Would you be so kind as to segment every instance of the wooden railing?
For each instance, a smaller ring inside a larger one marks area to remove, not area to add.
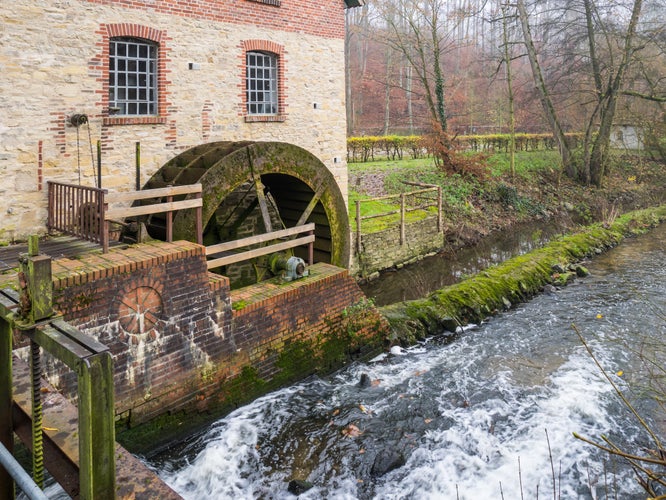
[[[158,201],[153,204],[125,208],[107,209],[104,216],[107,236],[110,221],[134,216],[149,215],[160,213],[166,213],[166,240],[170,242],[173,240],[173,212],[178,210],[196,208],[195,232],[198,244],[203,244],[202,210],[203,202],[201,197],[202,189],[201,183],[190,185],[176,186],[131,192],[114,192],[107,195],[107,205],[124,202],[131,202],[150,199],[165,198],[166,202]],[[194,194],[196,198],[177,201],[173,201],[173,196]],[[108,241],[104,251],[108,248]]]
[[[209,260],[207,264],[208,269],[227,265],[274,253],[307,244],[308,248],[308,264],[313,265],[314,245],[315,238],[314,234],[315,224],[309,223],[304,225],[232,241],[206,247],[206,256],[224,253],[228,254],[221,257]],[[241,248],[276,240],[289,238],[303,234],[307,235],[267,246],[234,253],[232,251]]]
[[[356,253],[361,254],[362,232],[361,228],[363,220],[367,220],[375,218],[384,217],[400,214],[400,245],[404,245],[406,238],[406,213],[419,210],[426,210],[431,207],[437,207],[437,231],[442,233],[442,190],[441,186],[430,185],[418,183],[404,182],[407,184],[425,187],[422,189],[395,195],[390,195],[355,201],[356,209],[356,243],[355,247]],[[365,216],[361,216],[361,205],[363,202],[380,201],[399,201],[400,205],[397,209]],[[435,191],[437,195],[436,200],[429,200],[415,205],[406,203],[408,199],[423,199],[424,195]]]
[[[47,228],[49,232],[60,232],[90,241],[102,244],[104,239],[103,231],[104,225],[100,223],[104,209],[106,190],[97,188],[65,184],[48,181],[48,209]]]
[[[166,213],[166,240],[173,241],[173,211],[196,208],[196,227],[197,243],[203,244],[202,212],[203,202],[201,195],[202,191],[201,184],[177,186],[132,192],[108,192],[108,190],[48,181],[48,214],[47,227],[50,232],[57,231],[101,244],[105,253],[109,250],[109,227],[111,222],[126,217]],[[126,208],[109,208],[109,204],[128,203],[156,198],[156,203]],[[178,201],[173,201],[173,196],[193,194],[195,198]]]

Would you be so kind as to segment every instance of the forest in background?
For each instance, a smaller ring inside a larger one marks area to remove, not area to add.
[[[666,7],[663,0],[519,0],[511,3],[500,0],[366,0],[364,6],[347,10],[347,108],[348,136],[431,133],[437,127],[449,135],[516,132],[553,134],[561,154],[563,167],[568,176],[599,185],[604,174],[611,127],[615,124],[638,126],[645,142],[664,157],[666,85]],[[565,133],[582,133],[585,140],[575,151],[566,142]]]

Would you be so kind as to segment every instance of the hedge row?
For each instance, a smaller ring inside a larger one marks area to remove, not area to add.
[[[351,162],[361,162],[374,161],[376,157],[385,158],[393,160],[402,159],[407,155],[413,159],[426,156],[427,152],[422,136],[364,136],[347,138],[347,160]],[[463,150],[504,152],[508,151],[510,138],[509,134],[491,134],[487,135],[472,135],[456,136],[455,140]],[[552,134],[531,134],[521,133],[515,135],[516,151],[526,151],[549,150],[555,149],[556,144]],[[578,143],[583,135],[579,133],[566,134],[573,148],[577,147]]]

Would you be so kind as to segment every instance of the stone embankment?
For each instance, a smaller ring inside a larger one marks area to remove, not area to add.
[[[469,279],[437,291],[422,299],[397,303],[379,309],[391,326],[392,342],[407,345],[428,336],[456,331],[459,326],[480,321],[489,316],[525,301],[549,287],[566,284],[576,273],[585,274],[584,269],[576,268],[575,264],[586,258],[602,252],[617,245],[625,238],[646,232],[666,219],[666,206],[631,212],[619,217],[609,225],[597,224],[589,226],[579,232],[562,237],[535,251],[509,259],[501,264],[486,270]]]

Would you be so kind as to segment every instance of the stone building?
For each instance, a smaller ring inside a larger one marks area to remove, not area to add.
[[[358,5],[358,0],[160,0],[14,0],[0,3],[0,215],[0,242],[22,239],[29,234],[44,233],[47,214],[47,180],[93,186],[97,185],[97,168],[101,168],[102,187],[111,191],[129,191],[144,183],[169,160],[195,146],[220,141],[270,141],[293,144],[316,156],[334,177],[343,200],[347,196],[347,174],[345,156],[344,9]],[[135,165],[137,142],[140,147],[139,179]],[[96,154],[99,140],[102,162]]]

